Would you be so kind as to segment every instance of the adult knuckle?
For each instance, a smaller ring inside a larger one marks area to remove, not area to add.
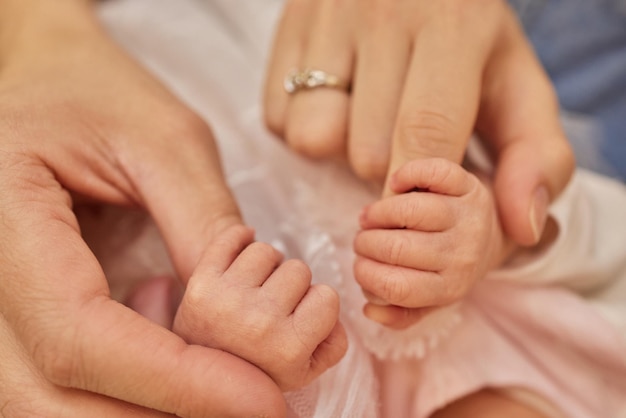
[[[182,141],[186,146],[205,143],[208,138],[212,138],[212,132],[207,122],[194,112],[185,108],[177,108],[164,113],[168,114],[161,120],[162,128],[162,134],[168,142],[180,144]],[[177,140],[172,142],[172,138]]]
[[[270,105],[266,105],[263,114],[263,120],[265,125],[269,131],[278,136],[281,137],[284,135],[284,125],[285,125],[283,113],[275,109]]]
[[[350,153],[350,163],[353,170],[357,176],[365,180],[376,180],[384,178],[388,169],[389,161],[389,156],[386,154],[356,151],[355,151]]]
[[[343,152],[345,145],[345,137],[343,132],[337,127],[323,123],[319,123],[314,126],[299,124],[288,123],[285,134],[288,145],[298,153],[313,158],[322,158],[337,155]]]
[[[379,28],[386,31],[390,26],[394,27],[406,17],[402,15],[403,10],[401,2],[384,0],[370,0],[366,3],[368,7],[361,8],[370,31],[371,31],[375,34]]]
[[[47,335],[39,339],[39,340],[34,346],[32,352],[32,357],[35,363],[46,379],[51,382],[60,386],[69,387],[78,385],[76,380],[81,362],[81,355],[75,348],[76,344],[72,341],[73,337],[64,337],[61,335]]]
[[[287,0],[284,5],[283,12],[286,16],[294,13],[299,14],[305,13],[309,10],[309,6],[313,0]]]
[[[52,416],[49,404],[46,406],[43,398],[39,396],[33,396],[33,392],[28,395],[30,396],[17,396],[10,399],[3,400],[0,406],[0,416],[4,418],[38,418],[46,416]]]
[[[437,7],[435,10],[439,16],[446,18],[452,26],[458,27],[470,22],[473,28],[476,22],[480,22],[482,16],[482,22],[485,23],[485,18],[493,13],[501,12],[504,7],[502,0],[442,0],[435,3]]]

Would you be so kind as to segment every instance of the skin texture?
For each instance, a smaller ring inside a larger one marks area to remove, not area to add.
[[[137,207],[151,213],[160,229],[181,280],[212,275],[200,261],[207,248],[229,227],[241,223],[238,210],[223,180],[210,128],[110,41],[96,23],[88,0],[0,0],[0,237],[0,356],[3,365],[0,377],[0,415],[8,417],[39,416],[85,417],[214,417],[283,417],[286,411],[280,389],[262,370],[225,351],[194,345],[110,299],[107,281],[93,254],[83,242],[72,207],[76,202],[116,204]],[[559,190],[559,181],[546,180],[552,196]],[[529,183],[550,177],[539,169]],[[564,165],[556,152],[555,171]],[[510,159],[522,159],[523,153],[516,153]]]
[[[496,391],[489,389],[485,389],[468,396],[450,405],[435,413],[431,418],[498,418],[502,417],[513,418],[547,418],[545,415],[527,406],[520,404]]]
[[[573,168],[573,157],[559,124],[557,101],[551,85],[511,11],[503,0],[466,1],[462,0],[427,1],[349,0],[287,0],[276,35],[265,86],[264,112],[267,126],[296,151],[314,158],[345,157],[359,177],[386,183],[384,195],[390,195],[389,176],[405,163],[417,158],[440,157],[461,163],[471,133],[476,131],[484,140],[496,163],[494,186],[497,205],[505,232],[520,245],[532,245],[539,241],[545,220],[547,203],[557,196],[569,179]],[[321,69],[352,83],[351,93],[333,89],[301,90],[290,96],[282,89],[283,78],[293,68]]]
[[[415,160],[405,164],[389,178],[390,189],[396,194],[381,199],[364,209],[360,218],[361,230],[355,238],[354,245],[357,256],[354,267],[354,274],[368,300],[363,312],[368,318],[391,328],[402,329],[414,324],[434,309],[461,300],[476,281],[484,277],[488,271],[502,263],[518,247],[505,237],[498,218],[490,182],[487,177],[475,175],[458,165],[447,160],[434,158]],[[482,418],[495,417],[540,418],[544,416],[526,405],[509,398],[500,392],[485,388],[459,399],[434,414],[431,418]],[[552,228],[547,228],[541,244],[546,244],[554,237]],[[384,381],[385,377],[383,372],[380,377]]]
[[[0,269],[0,357],[3,363],[0,378],[0,413],[6,417],[45,416],[79,417],[160,417],[177,415],[183,417],[283,417],[286,411],[280,388],[257,367],[225,351],[187,344],[183,339],[111,299],[105,275],[81,236],[73,208],[74,203],[129,205],[152,214],[166,243],[176,269],[183,282],[206,266],[197,266],[202,254],[222,230],[241,222],[237,207],[223,179],[211,131],[208,126],[111,42],[95,21],[90,2],[75,0],[0,0]]]
[[[347,339],[344,329],[338,321],[339,311],[339,297],[333,289],[325,285],[311,285],[311,272],[305,264],[297,260],[282,261],[283,255],[267,243],[253,242],[253,232],[242,226],[236,226],[228,229],[209,247],[198,268],[204,274],[192,275],[175,319],[173,330],[190,343],[221,349],[245,359],[265,371],[285,391],[300,389],[340,360],[347,351]]]
[[[444,159],[424,159],[410,162],[401,167],[390,179],[390,186],[395,194],[382,199],[365,208],[360,217],[361,230],[355,238],[354,245],[357,256],[354,266],[355,277],[370,301],[363,310],[369,318],[393,328],[404,328],[416,322],[432,308],[449,304],[461,299],[476,281],[483,277],[504,258],[510,247],[506,242],[497,215],[491,192],[478,178],[457,164]]]

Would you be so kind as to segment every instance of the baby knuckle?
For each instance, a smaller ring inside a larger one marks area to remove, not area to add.
[[[213,312],[218,311],[224,314],[224,310],[217,306],[213,301],[206,297],[206,293],[198,289],[198,286],[188,286],[184,297],[184,301],[181,305],[176,316],[175,325],[175,331],[184,338],[188,338],[193,337],[193,330],[202,328],[202,324],[208,322],[213,322]],[[210,306],[213,309],[206,309]]]
[[[266,262],[274,262],[278,261],[281,257],[280,253],[274,247],[267,243],[263,242],[254,242],[247,247],[251,250],[256,253],[256,255]]]
[[[381,278],[381,297],[389,302],[393,304],[400,304],[409,299],[411,295],[411,291],[408,279],[404,274],[397,274],[393,275],[387,275]]]
[[[312,289],[317,293],[319,298],[329,315],[336,318],[339,312],[340,300],[339,296],[336,290],[331,287],[327,285],[317,285]]]
[[[475,263],[460,263],[454,270],[445,275],[444,290],[442,297],[441,303],[453,303],[464,297],[471,283],[471,277],[475,269]]]
[[[303,261],[299,259],[289,259],[283,263],[289,270],[293,274],[309,282],[311,282],[312,277],[312,273],[310,267]]]
[[[367,258],[358,257],[353,264],[353,271],[356,282],[364,289],[367,290],[372,291],[372,282],[375,282],[371,273],[371,269],[367,268],[370,262]]]
[[[401,224],[397,226],[413,229],[418,229],[423,222],[425,214],[421,207],[420,198],[414,198],[413,194],[408,194],[407,197],[412,197],[405,199],[391,209],[397,213],[395,215]]]
[[[391,237],[381,242],[381,254],[385,262],[394,265],[402,265],[403,257],[406,251],[409,246],[408,240],[401,235],[401,237]]]
[[[433,158],[428,160],[425,166],[426,168],[426,172],[425,176],[430,183],[434,185],[443,185],[448,184],[451,177],[453,177],[454,171],[457,167],[455,164],[443,158]]]
[[[308,358],[308,351],[302,343],[298,342],[291,344],[284,344],[280,351],[280,358],[289,368],[293,368],[299,366],[302,362],[304,358]]]

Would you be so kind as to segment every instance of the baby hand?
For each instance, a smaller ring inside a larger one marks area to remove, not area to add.
[[[344,329],[339,321],[339,298],[334,290],[324,285],[311,285],[311,272],[303,262],[295,260],[282,262],[282,254],[266,243],[253,242],[253,231],[239,225],[227,230],[212,243],[189,282],[182,302],[175,318],[173,330],[188,342],[220,349],[239,356],[265,371],[285,391],[294,390],[307,384],[341,359],[348,347]]]
[[[357,234],[354,245],[357,256],[354,267],[354,274],[369,301],[363,311],[371,319],[393,328],[404,328],[414,323],[433,308],[455,302],[464,296],[476,280],[482,277],[499,261],[504,244],[495,206],[490,192],[476,177],[457,164],[443,159],[427,159],[409,162],[400,168],[390,179],[390,187],[397,195],[381,199],[363,210],[360,221],[362,230]]]

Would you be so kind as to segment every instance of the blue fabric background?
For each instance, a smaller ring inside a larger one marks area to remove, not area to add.
[[[578,119],[571,135],[579,162],[591,168],[626,180],[626,0],[509,0],[517,12],[528,35],[557,90],[562,108],[569,118]],[[583,130],[592,135],[578,135],[583,124],[587,126]],[[592,153],[598,158],[590,158]]]

